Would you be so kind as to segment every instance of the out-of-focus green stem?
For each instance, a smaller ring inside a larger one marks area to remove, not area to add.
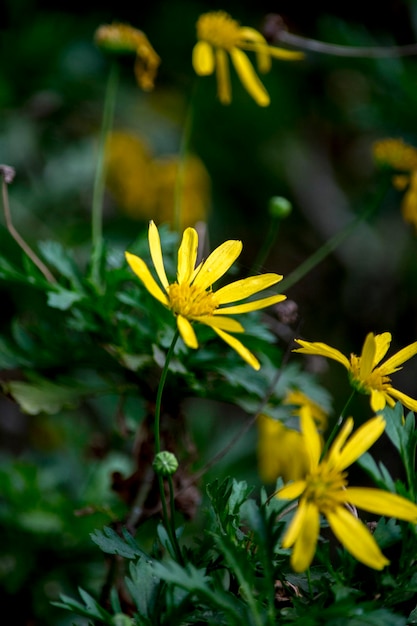
[[[95,284],[99,284],[99,269],[103,246],[103,201],[106,175],[105,160],[105,151],[107,138],[112,128],[117,89],[118,83],[118,66],[116,62],[113,62],[110,69],[106,90],[103,114],[98,149],[98,153],[93,192],[92,211],[92,264],[91,271],[92,279]]]

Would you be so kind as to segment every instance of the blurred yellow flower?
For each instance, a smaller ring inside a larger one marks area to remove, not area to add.
[[[382,410],[387,404],[392,407],[397,400],[412,411],[417,411],[417,401],[391,386],[391,380],[389,375],[401,369],[402,364],[417,354],[417,342],[410,344],[391,357],[382,364],[378,365],[388,351],[392,337],[389,331],[378,335],[371,333],[367,334],[360,357],[352,353],[349,359],[338,350],[320,342],[310,342],[299,339],[294,340],[302,347],[293,351],[305,354],[321,356],[335,360],[342,364],[348,371],[350,383],[357,391],[371,396],[370,401],[372,410],[376,412]]]
[[[304,476],[307,470],[304,440],[300,432],[286,426],[280,421],[262,413],[258,418],[258,441],[257,450],[259,475],[262,481],[266,483],[275,482],[279,476],[286,482],[290,480],[297,480]],[[327,426],[327,414],[320,406],[300,390],[295,389],[288,391],[281,404],[293,406],[292,415],[299,416],[303,407],[307,407],[311,414],[319,432],[323,432]]]
[[[199,76],[207,76],[216,72],[219,99],[222,104],[229,104],[231,100],[231,86],[228,59],[229,55],[241,82],[247,91],[259,106],[269,106],[270,98],[265,88],[259,79],[251,63],[243,50],[255,52],[259,72],[265,73],[270,70],[272,57],[288,60],[298,60],[304,57],[303,53],[290,51],[268,45],[264,37],[253,28],[243,27],[223,10],[202,14],[197,22],[197,36],[198,40],[193,50],[192,61],[194,69]]]
[[[149,245],[152,261],[162,287],[156,282],[146,264],[140,257],[126,251],[126,258],[131,268],[152,296],[173,312],[176,319],[179,332],[185,344],[190,348],[197,349],[199,344],[191,322],[199,322],[210,327],[250,365],[258,371],[260,363],[248,349],[230,333],[241,333],[245,331],[241,324],[229,316],[258,310],[284,300],[286,296],[279,294],[243,303],[225,306],[245,299],[276,284],[282,279],[281,275],[270,273],[238,280],[222,287],[214,293],[212,285],[225,274],[241,253],[242,245],[240,241],[228,240],[216,248],[205,260],[196,266],[198,243],[198,232],[192,228],[187,228],[184,232],[178,253],[177,280],[170,284],[165,272],[159,232],[152,220],[149,225]]]
[[[410,223],[417,229],[417,149],[406,143],[401,139],[391,139],[390,138],[375,142],[373,146],[374,159],[383,166],[388,166],[392,168],[406,173],[393,176],[392,181],[394,186],[399,190],[406,190],[402,200],[401,209],[402,215],[405,222]]]
[[[305,456],[308,469],[303,479],[287,484],[275,494],[277,498],[287,500],[299,499],[297,510],[287,529],[282,541],[282,548],[293,548],[291,556],[291,565],[296,572],[304,572],[310,565],[314,556],[320,529],[320,515],[324,515],[337,539],[355,559],[376,570],[382,570],[389,562],[382,553],[373,536],[365,525],[358,519],[352,506],[372,513],[417,523],[417,506],[410,501],[396,494],[373,488],[348,486],[346,469],[371,447],[384,431],[385,423],[381,416],[376,416],[358,428],[354,434],[347,440],[353,429],[353,419],[348,417],[326,455],[321,461],[322,445],[309,409],[305,407],[301,413],[301,428],[306,450]]]
[[[148,220],[154,218],[159,222],[173,223],[174,207],[179,161],[178,156],[165,156],[154,158],[142,139],[137,135],[127,132],[120,131],[111,133],[106,146],[106,167],[107,173],[106,184],[119,209],[133,219]],[[209,213],[211,190],[211,183],[209,175],[202,161],[195,155],[189,155],[185,160],[180,201],[180,228],[184,229],[189,226],[193,226],[199,221],[206,221]]]
[[[102,25],[96,30],[95,37],[95,41],[101,48],[118,53],[135,52],[136,56],[134,71],[139,86],[145,91],[153,91],[156,74],[160,63],[160,58],[151,45],[145,34],[141,31],[127,24],[115,22],[107,25]]]

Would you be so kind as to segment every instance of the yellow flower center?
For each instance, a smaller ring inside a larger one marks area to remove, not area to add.
[[[407,144],[401,139],[390,139],[390,138],[375,142],[373,148],[374,156],[376,160],[385,165],[388,165],[395,169],[409,171],[417,169],[417,150],[412,146]]]
[[[341,472],[330,467],[323,461],[316,471],[307,476],[306,480],[307,484],[304,496],[309,502],[313,502],[321,512],[332,509],[336,506],[340,506],[340,498],[335,496],[347,485],[346,472]]]
[[[352,354],[350,359],[351,363],[351,369],[349,373],[350,382],[355,389],[361,393],[369,394],[372,390],[383,391],[388,387],[391,381],[390,377],[381,375],[380,368],[376,368],[365,378],[361,377],[360,369],[361,363],[361,357]]]
[[[206,41],[215,47],[222,48],[229,51],[234,47],[238,46],[240,41],[240,26],[238,22],[233,19],[224,11],[217,11],[204,14],[199,17],[197,24],[197,35],[200,40]]]
[[[195,285],[173,283],[169,286],[168,290],[171,308],[175,314],[188,318],[196,318],[203,316],[212,315],[214,311],[219,305],[213,292],[204,290]]]

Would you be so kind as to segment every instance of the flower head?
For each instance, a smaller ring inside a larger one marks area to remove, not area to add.
[[[136,53],[135,69],[135,75],[139,86],[145,91],[151,91],[154,87],[154,83],[156,75],[160,62],[160,58],[154,50],[145,34],[141,31],[132,27],[127,24],[115,22],[109,25],[101,25],[97,30],[95,34],[95,42],[101,47],[107,50],[119,53],[133,52]]]
[[[228,61],[228,54],[243,85],[258,105],[263,106],[269,105],[270,101],[269,95],[254,70],[244,50],[256,52],[258,70],[263,73],[269,71],[271,64],[271,57],[289,60],[297,60],[303,58],[303,53],[289,51],[269,45],[263,36],[257,30],[247,27],[243,27],[223,10],[202,14],[197,23],[197,35],[198,41],[193,50],[192,63],[197,74],[201,76],[211,75],[216,71],[219,98],[222,104],[229,104],[231,100],[231,88]]]
[[[191,348],[198,348],[198,341],[191,322],[198,322],[209,326],[247,362],[255,369],[259,369],[260,365],[257,359],[242,343],[229,333],[240,333],[245,331],[238,321],[227,316],[258,310],[284,300],[286,296],[279,294],[244,303],[224,306],[247,298],[279,282],[283,276],[272,273],[241,279],[222,287],[214,293],[212,289],[213,284],[224,275],[238,257],[242,249],[242,242],[233,240],[226,241],[214,250],[207,259],[196,266],[198,239],[197,231],[190,227],[184,231],[180,247],[178,251],[177,281],[170,283],[166,275],[158,229],[152,220],[149,225],[149,245],[152,260],[163,290],[153,277],[145,262],[136,255],[126,252],[126,258],[131,268],[151,294],[175,315],[179,332],[185,344]]]
[[[308,469],[304,478],[284,486],[275,494],[278,499],[299,499],[297,511],[289,525],[282,541],[282,548],[292,548],[291,565],[296,572],[302,572],[308,568],[314,556],[320,528],[320,514],[325,516],[334,534],[344,547],[359,561],[372,568],[379,570],[389,563],[380,550],[374,538],[367,528],[357,517],[354,507],[373,513],[417,523],[417,505],[402,497],[379,489],[348,486],[346,469],[371,447],[384,431],[385,423],[382,416],[376,416],[364,424],[347,440],[353,429],[353,419],[348,417],[325,457],[320,461],[322,445],[313,420],[308,409],[304,408],[301,414],[301,427],[305,445]]]
[[[370,403],[374,412],[382,410],[387,404],[392,407],[397,400],[412,411],[417,411],[417,401],[391,386],[390,374],[399,370],[404,362],[417,354],[417,341],[404,348],[380,365],[379,364],[388,351],[391,341],[391,335],[388,331],[377,336],[370,332],[366,337],[360,357],[352,353],[349,359],[338,350],[320,342],[309,342],[298,339],[294,340],[302,347],[293,351],[311,355],[318,355],[338,361],[347,369],[351,385],[358,391],[371,396]]]
[[[405,222],[413,224],[417,231],[417,149],[410,145],[405,143],[402,139],[384,139],[374,143],[373,150],[375,160],[383,166],[387,166],[404,173],[396,175],[392,177],[392,182],[395,188],[402,191],[405,190],[401,206],[402,215]]]

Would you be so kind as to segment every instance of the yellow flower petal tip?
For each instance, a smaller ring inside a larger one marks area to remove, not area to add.
[[[221,103],[226,105],[231,103],[231,84],[229,70],[229,56],[244,88],[259,106],[264,107],[270,105],[270,98],[268,93],[255,71],[246,53],[248,51],[255,53],[258,69],[262,74],[270,70],[272,57],[284,60],[300,60],[305,56],[301,53],[289,51],[268,45],[266,39],[255,28],[243,27],[227,13],[223,11],[216,11],[202,14],[197,22],[197,42],[193,49],[192,62],[195,72],[201,76],[206,76],[216,73],[218,97]]]
[[[198,232],[191,226],[184,231],[178,252],[177,277],[176,282],[169,282],[166,276],[160,239],[158,230],[154,222],[150,221],[148,234],[150,253],[160,284],[155,279],[144,261],[136,255],[126,252],[127,263],[152,296],[173,312],[177,322],[178,330],[185,344],[191,348],[198,348],[198,343],[192,324],[196,322],[210,327],[252,367],[257,371],[260,367],[260,363],[252,353],[235,337],[231,333],[240,333],[244,331],[240,323],[228,316],[262,309],[284,300],[286,295],[277,294],[248,302],[239,302],[277,284],[283,277],[278,274],[266,274],[238,280],[223,287],[217,291],[213,291],[213,284],[226,273],[241,253],[242,245],[240,241],[229,240],[220,245],[209,255],[205,261],[196,266],[198,247]]]

